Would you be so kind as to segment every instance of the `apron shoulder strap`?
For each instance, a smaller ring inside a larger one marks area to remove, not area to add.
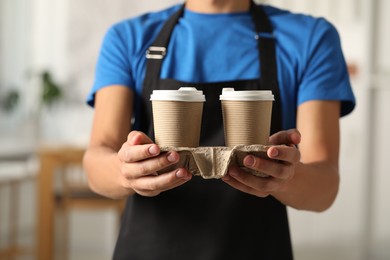
[[[256,30],[256,39],[260,42],[258,44],[261,66],[261,80],[264,85],[271,87],[270,83],[274,89],[278,86],[277,79],[276,53],[275,46],[275,38],[273,32],[273,28],[270,21],[264,11],[263,7],[251,2],[252,15]]]
[[[166,54],[168,44],[173,30],[176,24],[180,18],[183,14],[185,5],[183,4],[165,23],[162,28],[160,32],[151,46],[147,49],[146,56],[147,60],[145,77],[144,86],[156,86],[157,81],[159,78],[161,67],[162,62]],[[146,91],[151,94],[152,89]]]
[[[271,89],[275,97],[275,101],[273,106],[271,134],[272,133],[282,130],[282,108],[279,85],[278,82],[276,51],[276,42],[273,32],[273,28],[269,19],[265,12],[263,7],[252,2],[251,3],[251,9],[256,31],[256,38],[258,41],[258,50],[260,62],[260,66],[261,74],[260,81],[263,88]]]

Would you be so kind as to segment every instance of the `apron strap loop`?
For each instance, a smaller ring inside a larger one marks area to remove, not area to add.
[[[166,54],[166,49],[165,47],[151,46],[150,46],[146,52],[146,58],[149,59],[163,59]]]

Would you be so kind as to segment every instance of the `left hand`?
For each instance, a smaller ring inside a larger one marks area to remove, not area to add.
[[[274,192],[282,191],[288,182],[294,177],[296,165],[300,162],[300,153],[297,146],[300,142],[301,138],[299,131],[295,129],[289,129],[291,130],[281,131],[271,136],[269,140],[272,145],[267,151],[267,155],[269,159],[260,158],[252,155],[248,155],[243,159],[243,163],[246,167],[268,175],[270,177],[257,177],[235,166],[230,167],[228,173],[222,180],[231,186],[243,192],[261,197],[266,197]]]

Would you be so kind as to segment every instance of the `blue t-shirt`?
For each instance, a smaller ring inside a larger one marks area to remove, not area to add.
[[[322,18],[316,18],[306,15],[296,14],[269,6],[263,7],[273,26],[276,43],[277,68],[281,99],[284,129],[296,128],[296,107],[308,100],[338,100],[342,102],[341,116],[351,113],[356,103],[350,83],[345,60],[342,51],[338,32],[329,22]],[[186,82],[200,83],[256,79],[261,77],[257,43],[253,21],[249,12],[225,14],[205,14],[193,12],[186,9],[183,16],[175,26],[161,70],[161,79],[170,78]],[[104,39],[96,68],[96,79],[87,100],[88,104],[93,106],[95,93],[101,88],[111,85],[123,85],[134,90],[138,98],[142,92],[146,61],[145,54],[166,21],[180,7],[177,5],[158,12],[145,14],[116,24],[109,29]],[[139,107],[135,106],[136,115]]]

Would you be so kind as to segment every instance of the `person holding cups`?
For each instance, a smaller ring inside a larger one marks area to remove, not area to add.
[[[351,112],[355,104],[337,31],[331,24],[324,19],[295,14],[266,5],[259,5],[249,0],[189,0],[184,3],[156,12],[143,15],[115,24],[105,35],[97,66],[95,83],[88,98],[88,103],[96,108],[90,144],[84,158],[84,166],[88,176],[90,186],[95,192],[111,198],[129,197],[113,259],[293,259],[286,207],[315,211],[323,211],[330,207],[335,199],[339,184],[338,160],[339,146],[339,118]],[[162,153],[154,138],[151,96],[157,90],[177,90],[181,87],[195,88],[204,95],[199,146],[226,146],[220,97],[223,88],[232,88],[236,91],[272,91],[273,99],[268,159],[248,155],[242,160],[245,167],[267,174],[266,178],[252,175],[238,167],[231,167],[227,175],[221,179],[206,180],[191,176],[187,169],[181,168],[161,174],[157,172],[179,161],[179,154],[173,151]]]

